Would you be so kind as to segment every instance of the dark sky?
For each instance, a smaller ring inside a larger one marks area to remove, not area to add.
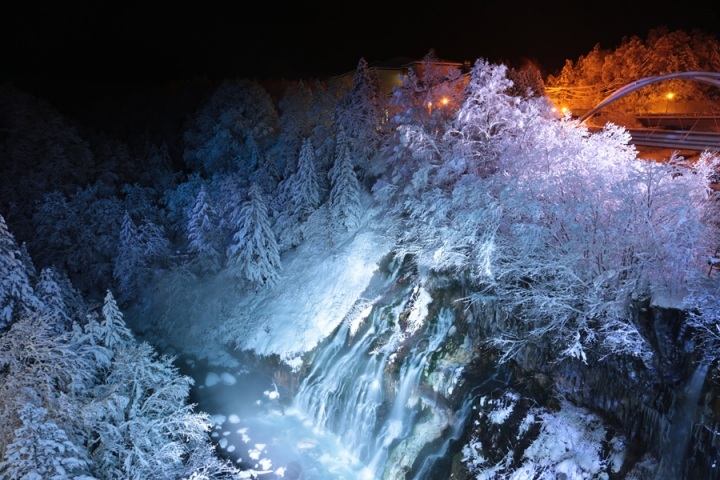
[[[598,43],[604,48],[615,48],[624,36],[638,35],[643,39],[650,28],[664,25],[672,29],[699,29],[720,36],[720,2],[688,0],[671,3],[627,0],[619,5],[602,1],[517,2],[512,0],[423,2],[358,0],[273,2],[225,1],[171,2],[96,0],[17,0],[13,7],[6,3],[0,16],[0,80],[13,82],[19,88],[49,98],[71,98],[85,91],[123,89],[197,77],[294,78],[322,77],[352,71],[361,57],[371,62],[402,56],[421,58],[433,47],[439,57],[459,61],[483,58],[493,61],[519,62],[525,58],[536,60],[547,73],[561,68],[565,59],[575,59]]]

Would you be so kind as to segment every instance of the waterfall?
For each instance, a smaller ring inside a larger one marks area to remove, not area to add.
[[[693,374],[687,383],[680,397],[675,406],[673,414],[672,427],[667,450],[658,473],[658,480],[676,480],[685,478],[686,470],[687,453],[698,403],[709,367],[709,362],[701,362],[696,368]]]
[[[443,309],[424,324],[424,332],[408,341],[408,332],[401,327],[400,314],[408,307],[405,302],[389,306],[376,306],[363,326],[352,337],[349,322],[343,324],[329,343],[315,358],[310,372],[303,382],[294,401],[294,408],[308,415],[316,429],[331,432],[338,436],[342,445],[355,455],[362,467],[359,478],[381,478],[392,448],[410,436],[416,423],[416,418],[423,407],[434,408],[428,394],[420,393],[420,383],[431,354],[441,347],[455,320],[451,310]],[[453,415],[440,407],[437,416],[438,428],[442,431],[451,423]]]

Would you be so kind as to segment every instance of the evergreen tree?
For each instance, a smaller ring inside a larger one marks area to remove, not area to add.
[[[295,173],[298,167],[297,160],[304,139],[310,135],[310,127],[308,118],[311,94],[302,80],[286,89],[279,103],[281,129],[274,152],[284,164],[283,171],[283,177],[288,178]]]
[[[93,477],[81,474],[87,469],[87,463],[83,458],[81,449],[70,441],[66,432],[51,420],[46,418],[48,414],[47,409],[28,403],[18,411],[23,426],[15,430],[14,439],[6,446],[4,459],[0,464],[0,480],[92,480]]]
[[[316,161],[313,147],[310,139],[305,139],[301,147],[298,165],[298,170],[294,178],[292,192],[290,199],[294,210],[302,221],[315,211],[319,205],[319,187],[315,170],[315,165]]]
[[[208,177],[220,173],[239,172],[246,181],[250,173],[247,167],[252,158],[252,152],[247,149],[252,146],[247,140],[248,136],[252,136],[257,145],[264,149],[266,141],[276,132],[279,123],[272,99],[263,86],[256,81],[244,79],[236,79],[223,82],[216,90],[210,99],[193,118],[190,127],[184,134],[186,148],[184,158],[188,166],[203,169]]]
[[[41,270],[40,279],[36,286],[36,290],[37,296],[42,306],[40,310],[58,331],[68,331],[72,323],[62,290],[56,279],[56,273],[50,266]]]
[[[237,220],[238,228],[232,239],[228,252],[229,263],[236,269],[238,274],[256,285],[271,287],[275,285],[279,279],[280,259],[274,232],[270,226],[267,208],[258,185],[252,185],[249,192],[249,199],[243,203],[235,216]]]
[[[204,186],[202,186],[196,198],[195,203],[190,214],[187,228],[188,248],[190,252],[198,255],[201,265],[205,265],[211,270],[215,270],[220,267],[222,260],[220,249],[220,242],[219,219],[217,214],[211,203]]]
[[[118,288],[124,298],[130,298],[136,294],[137,282],[136,277],[143,263],[143,252],[139,230],[126,210],[123,220],[120,232],[120,238],[118,246],[118,252],[115,261],[113,274],[117,282]]]
[[[133,337],[132,333],[125,324],[122,313],[119,308],[110,290],[108,290],[105,297],[102,309],[102,316],[97,333],[101,344],[110,349],[114,349],[118,345],[129,342]]]
[[[336,112],[336,123],[339,129],[343,129],[345,133],[354,167],[359,167],[366,169],[374,165],[382,141],[381,128],[384,123],[386,106],[384,100],[386,96],[382,93],[379,78],[376,71],[370,69],[365,59],[361,58],[357,65],[352,86],[345,94],[339,103]],[[369,172],[374,175],[380,172]]]
[[[23,242],[20,247],[20,259],[25,268],[29,279],[33,282],[37,281],[37,271],[34,263],[28,251],[26,242]]]
[[[348,229],[358,227],[362,213],[361,195],[361,187],[354,170],[349,148],[346,143],[343,129],[338,134],[334,165],[328,174],[331,185],[329,204],[330,213],[336,222]]]
[[[39,303],[34,293],[26,270],[21,260],[22,254],[15,241],[14,237],[7,228],[4,218],[0,214],[0,331],[6,328],[13,322],[17,315],[30,312],[38,307]]]
[[[141,225],[138,230],[140,243],[143,254],[143,260],[142,264],[144,277],[152,273],[150,269],[162,266],[167,259],[170,253],[170,243],[162,227],[149,220],[144,218]]]

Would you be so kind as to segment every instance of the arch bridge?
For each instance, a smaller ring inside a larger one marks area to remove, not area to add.
[[[706,131],[680,130],[676,131],[647,128],[640,129],[628,129],[634,144],[662,148],[684,149],[701,151],[705,150],[720,151],[720,132]],[[653,84],[675,79],[689,80],[714,86],[720,88],[720,73],[714,72],[690,71],[692,72],[679,72],[644,78],[633,82],[618,89],[604,99],[596,106],[578,118],[581,123],[585,123],[588,119],[613,102],[637,90]],[[720,123],[720,116],[710,115],[703,118]]]

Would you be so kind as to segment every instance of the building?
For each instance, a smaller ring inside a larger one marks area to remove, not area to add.
[[[368,65],[370,70],[376,72],[380,81],[382,90],[389,94],[395,87],[399,87],[402,83],[402,78],[406,76],[409,70],[413,70],[416,76],[420,77],[423,73],[424,63],[422,60],[418,60],[407,57],[395,57],[388,60],[370,63]],[[469,73],[471,66],[471,61],[460,62],[456,62],[439,59],[434,64],[443,70],[458,69],[463,73]],[[352,81],[355,73],[354,70],[332,78],[331,80],[348,81]]]

